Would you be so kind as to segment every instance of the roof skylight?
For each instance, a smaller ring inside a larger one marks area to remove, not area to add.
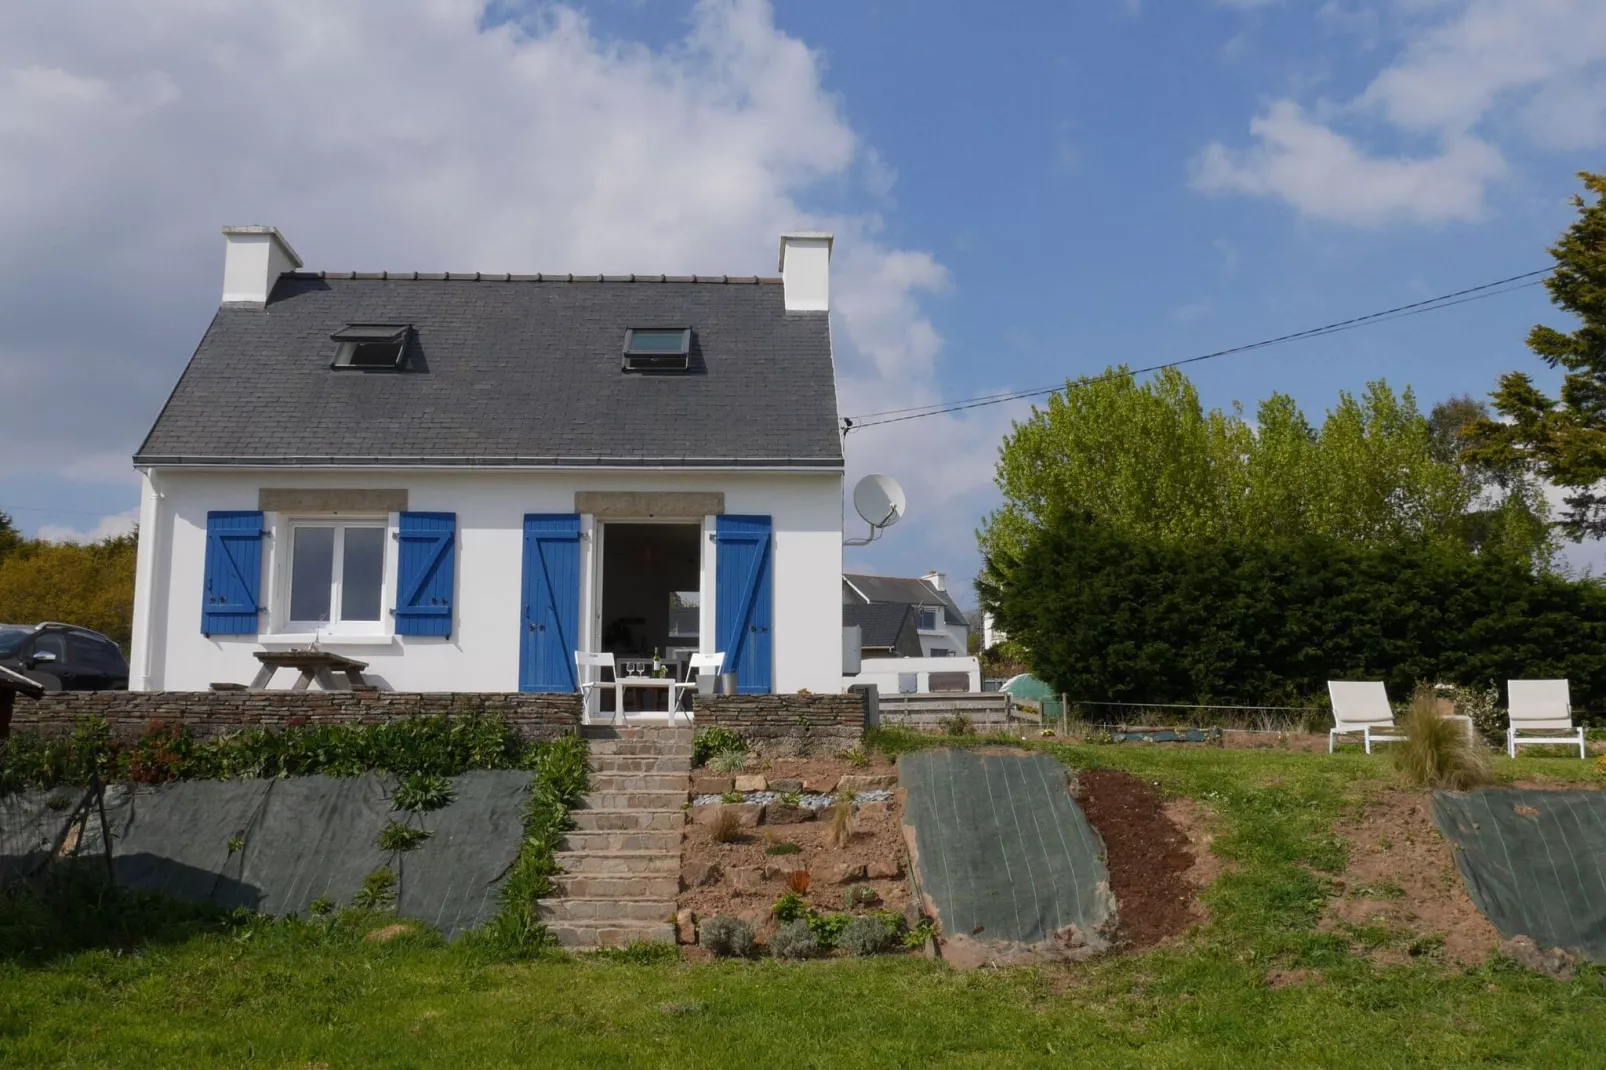
[[[393,370],[400,367],[405,352],[410,326],[394,324],[352,324],[335,332],[330,337],[339,344],[332,366],[338,369],[371,370]]]
[[[689,370],[691,328],[627,328],[624,346],[623,369],[627,371],[646,372],[672,372]]]

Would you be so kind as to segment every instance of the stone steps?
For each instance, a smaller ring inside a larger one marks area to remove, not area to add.
[[[693,750],[691,729],[623,725],[586,727],[581,731],[590,748],[590,788],[571,815],[575,828],[566,833],[555,861],[562,871],[551,879],[554,895],[537,903],[538,913],[559,945],[574,950],[620,947],[641,942],[676,942],[674,919]]]
[[[681,799],[673,809],[576,809],[569,814],[579,832],[649,830],[655,831],[672,830],[683,830],[686,820],[686,813],[680,804],[685,800]]]
[[[570,851],[558,852],[553,856],[565,873],[575,875],[619,876],[632,875],[662,875],[679,873],[679,848],[671,852],[659,850],[585,851]]]
[[[593,772],[589,779],[589,788],[593,794],[606,794],[685,791],[689,775],[684,772]]]
[[[683,807],[687,800],[687,788],[684,782],[678,790],[634,791],[623,792],[607,791],[591,792],[582,797],[579,809],[591,810],[667,810]]]
[[[654,851],[678,856],[683,832],[679,825],[672,828],[660,830],[622,830],[594,831],[572,830],[564,834],[561,850],[568,852]]]
[[[612,774],[635,775],[660,773],[667,774],[689,775],[692,768],[692,758],[688,755],[683,757],[650,755],[593,755],[590,760],[590,767],[594,775]]]
[[[663,922],[674,917],[677,907],[675,899],[581,898],[543,900],[538,903],[538,915],[545,921],[591,923],[598,920],[636,922]]]
[[[567,922],[548,925],[548,930],[561,947],[577,951],[614,947],[626,947],[639,943],[662,943],[672,945],[676,943],[676,927],[673,923],[647,922],[600,921],[594,924]]]

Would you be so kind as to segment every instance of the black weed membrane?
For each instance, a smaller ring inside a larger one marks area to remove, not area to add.
[[[535,773],[516,770],[472,771],[451,779],[450,803],[421,814],[399,811],[391,806],[397,778],[379,774],[340,778],[322,776],[226,781],[188,781],[153,787],[114,783],[103,792],[104,828],[110,832],[109,864],[99,802],[87,788],[19,792],[0,797],[0,884],[27,881],[37,888],[61,879],[49,872],[55,868],[111,878],[114,894],[133,893],[211,908],[271,915],[325,913],[351,906],[393,908],[399,916],[425,922],[450,938],[490,920],[500,911],[499,888],[519,855],[524,832],[521,816]],[[410,850],[385,850],[379,836],[393,822],[421,831],[405,839]]]
[[[1101,839],[1069,792],[1066,768],[1047,756],[999,750],[941,749],[906,754],[899,761],[899,779],[908,792],[904,819],[923,905],[942,927],[944,955],[960,966],[1083,957],[1107,948],[1117,920]]]
[[[1606,791],[1489,789],[1466,793],[1436,792],[1431,810],[1436,826],[1452,842],[1457,867],[1474,903],[1504,937],[1529,936],[1539,947],[1575,949],[1593,962],[1606,962]]]

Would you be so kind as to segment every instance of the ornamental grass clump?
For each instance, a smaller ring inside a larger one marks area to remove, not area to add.
[[[710,829],[710,837],[714,842],[723,843],[731,843],[741,838],[741,828],[738,815],[734,810],[721,806],[716,812],[713,818]]]
[[[756,946],[754,931],[751,926],[728,915],[719,915],[701,923],[698,934],[700,943],[714,954],[723,957],[748,958],[752,955]]]
[[[1487,751],[1480,741],[1468,735],[1464,721],[1446,719],[1439,711],[1438,701],[1432,689],[1423,687],[1415,692],[1402,725],[1406,739],[1394,751],[1396,767],[1408,782],[1419,787],[1464,791],[1488,785],[1493,779]]]

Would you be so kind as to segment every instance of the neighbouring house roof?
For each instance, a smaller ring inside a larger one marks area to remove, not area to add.
[[[937,590],[921,579],[852,574],[844,574],[844,588],[843,595],[845,603],[892,603],[908,605],[944,606],[947,623],[968,627],[968,622],[949,592]]]
[[[888,650],[892,655],[916,657],[922,655],[913,605],[893,603],[875,604],[844,604],[843,609],[843,626],[861,626],[861,649]]]
[[[222,305],[134,461],[140,465],[630,465],[842,467],[827,312],[785,312],[781,280],[731,277],[427,275],[298,272],[281,275],[265,306]],[[339,343],[330,336],[352,324],[411,325],[402,370],[361,371],[331,368]],[[626,328],[688,326],[693,330],[689,372],[638,374],[620,370]]]

